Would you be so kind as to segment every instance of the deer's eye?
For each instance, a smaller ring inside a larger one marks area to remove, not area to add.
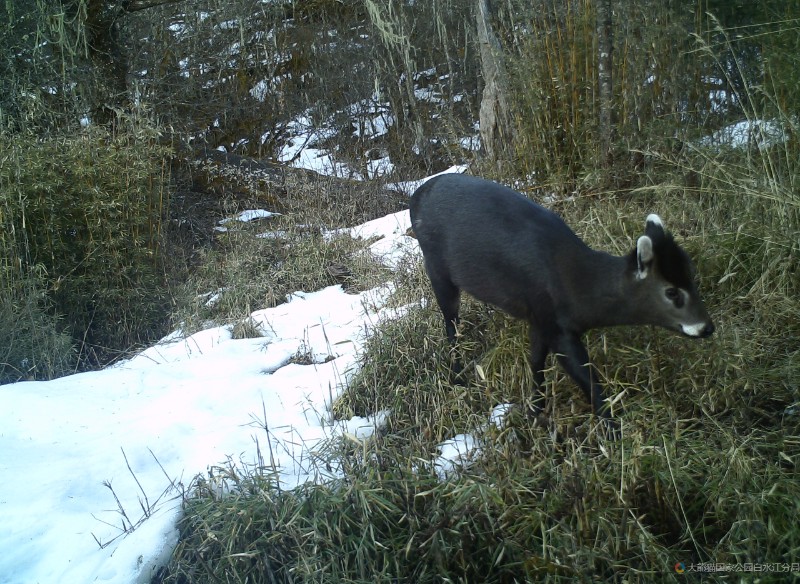
[[[679,289],[674,287],[670,287],[665,290],[665,295],[677,308],[681,308],[684,303],[683,297]]]

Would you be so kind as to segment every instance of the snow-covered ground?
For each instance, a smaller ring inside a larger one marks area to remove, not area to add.
[[[744,148],[754,146],[758,148],[769,148],[786,142],[790,133],[790,128],[786,128],[785,121],[752,119],[754,120],[745,120],[728,125],[718,130],[711,135],[703,138],[699,141],[699,145],[709,147],[727,146],[733,148]]]
[[[290,295],[286,303],[250,315],[263,337],[233,340],[229,327],[214,327],[186,337],[178,331],[131,359],[101,371],[78,374],[46,382],[23,382],[0,387],[0,584],[33,584],[106,582],[124,584],[149,581],[155,570],[165,563],[176,542],[182,490],[198,475],[215,466],[260,464],[274,465],[286,489],[308,480],[324,480],[328,472],[315,466],[313,453],[321,441],[347,433],[362,439],[370,435],[382,417],[334,422],[328,408],[354,373],[366,335],[383,319],[401,316],[402,310],[384,308],[392,287],[388,284],[357,294],[347,294],[338,286]],[[409,217],[406,210],[351,229],[354,237],[380,237],[371,250],[391,266],[401,254],[418,253],[416,240],[407,236]],[[443,458],[436,463],[443,477],[474,456],[477,440],[464,434],[443,445]]]
[[[263,337],[233,340],[228,326],[211,328],[185,338],[178,331],[130,360],[101,371],[78,374],[46,382],[25,382],[0,387],[0,583],[148,582],[152,571],[162,562],[176,542],[181,488],[195,475],[230,458],[237,464],[257,464],[257,449],[271,454],[286,488],[320,477],[311,453],[319,441],[345,431],[360,437],[371,432],[374,421],[357,418],[345,423],[333,423],[327,407],[353,374],[366,332],[379,321],[391,287],[385,286],[354,295],[334,286],[319,291],[294,293],[285,304],[251,314]],[[381,232],[399,254],[413,249],[415,240],[404,235],[408,225],[407,212],[383,218]],[[127,535],[122,532],[132,524],[136,527]]]

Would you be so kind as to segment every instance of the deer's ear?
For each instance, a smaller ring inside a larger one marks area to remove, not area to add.
[[[655,240],[659,240],[665,236],[666,231],[662,220],[657,214],[651,214],[646,217],[645,234]]]
[[[654,259],[653,244],[651,238],[646,235],[642,235],[637,241],[637,278],[641,280],[647,277],[650,268]]]

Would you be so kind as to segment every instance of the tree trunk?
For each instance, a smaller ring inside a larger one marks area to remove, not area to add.
[[[597,7],[598,70],[599,100],[599,143],[601,163],[607,168],[612,167],[613,155],[614,122],[613,117],[613,82],[612,75],[613,55],[612,0],[598,0]]]
[[[125,109],[128,103],[127,84],[127,57],[120,43],[117,19],[119,10],[115,4],[104,0],[88,0],[86,7],[85,33],[88,53],[93,69],[93,89],[90,93],[91,97],[91,116],[94,123],[101,125],[112,124],[116,119],[115,110]]]
[[[73,22],[84,27],[87,54],[91,66],[89,78],[85,80],[87,96],[92,122],[99,125],[111,125],[115,123],[118,111],[129,109],[130,99],[127,86],[128,68],[128,58],[127,51],[121,39],[122,18],[128,14],[167,4],[176,3],[180,0],[73,0],[65,3],[65,7],[70,11]]]
[[[481,138],[486,155],[492,160],[499,162],[507,150],[509,138],[510,115],[507,98],[508,86],[506,73],[502,62],[501,47],[494,33],[491,22],[491,10],[489,0],[478,0],[476,12],[477,29],[484,83],[480,112],[480,130]]]

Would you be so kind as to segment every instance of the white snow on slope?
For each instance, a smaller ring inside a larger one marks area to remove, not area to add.
[[[178,331],[130,360],[102,371],[78,374],[46,382],[23,382],[0,387],[0,556],[0,582],[8,584],[113,582],[123,584],[148,581],[176,543],[181,492],[171,482],[188,484],[194,476],[229,459],[238,464],[256,464],[258,450],[273,453],[283,486],[290,488],[303,481],[325,479],[313,463],[313,452],[320,440],[346,432],[359,436],[369,435],[374,421],[356,418],[344,423],[333,423],[327,408],[355,371],[357,357],[367,332],[380,320],[391,288],[385,285],[354,296],[335,286],[315,292],[297,292],[285,304],[250,315],[265,336],[260,338],[233,340],[228,327],[216,327],[185,337]],[[144,517],[143,505],[151,516],[128,535],[123,535],[121,507],[135,525]],[[389,231],[385,238],[401,237],[413,250],[415,240]],[[108,545],[101,549],[94,539]]]
[[[786,142],[790,133],[788,128],[780,120],[755,120],[745,120],[728,125],[714,132],[711,136],[707,136],[698,141],[701,146],[710,147],[727,146],[733,148],[745,148],[754,146],[760,149],[772,147]]]
[[[240,467],[258,464],[259,450],[265,463],[276,468],[281,485],[288,489],[308,480],[323,480],[333,472],[316,467],[313,456],[321,441],[348,433],[360,440],[370,435],[386,413],[334,423],[328,409],[357,369],[357,360],[367,334],[383,319],[403,317],[404,308],[384,308],[392,289],[389,284],[358,294],[347,294],[337,285],[315,292],[295,292],[282,305],[252,313],[251,319],[264,336],[253,339],[232,339],[229,327],[215,327],[187,336],[177,331],[131,359],[101,371],[78,374],[46,382],[25,382],[0,386],[0,560],[0,584],[148,583],[158,567],[166,563],[176,542],[182,490],[198,474],[206,475],[209,468],[230,463]],[[397,265],[405,253],[419,254],[416,240],[406,235],[409,223],[407,210],[347,230],[353,237],[378,238],[369,249],[388,265]],[[478,456],[482,442],[464,433],[441,446],[442,454],[434,464],[444,479]]]

